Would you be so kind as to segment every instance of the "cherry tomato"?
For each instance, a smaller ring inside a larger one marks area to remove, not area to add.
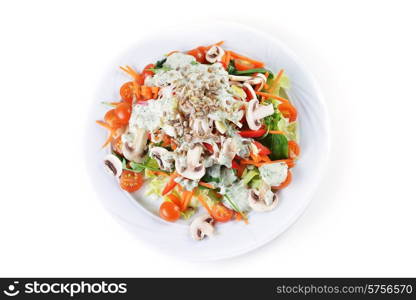
[[[286,180],[283,182],[278,186],[272,187],[274,189],[281,189],[285,188],[291,183],[292,179],[292,175],[290,171],[288,169],[288,172]]]
[[[259,151],[258,155],[267,155],[271,154],[271,150],[267,147],[256,141],[252,142],[255,144]]]
[[[236,69],[239,71],[243,71],[256,68],[256,66],[252,63],[248,61],[241,59],[235,59],[234,61]]]
[[[140,189],[143,183],[143,177],[141,173],[134,172],[126,170],[123,170],[122,174],[120,178],[120,187],[128,192],[134,192]]]
[[[284,117],[289,119],[289,122],[292,122],[296,120],[297,118],[297,112],[294,106],[289,103],[282,103],[280,104],[279,104],[278,108],[283,115]]]
[[[120,127],[123,125],[120,121],[116,114],[115,113],[115,109],[108,110],[104,117],[105,122],[112,128],[115,129]]]
[[[239,135],[246,138],[254,138],[263,136],[266,132],[266,130],[262,128],[261,128],[257,130],[244,130],[239,132]]]
[[[290,141],[288,142],[289,154],[289,158],[291,158],[293,159],[299,156],[300,152],[300,148],[298,144],[294,141]]]
[[[128,124],[131,114],[131,105],[128,103],[122,103],[118,104],[114,111],[114,112],[116,116],[119,120],[121,124],[125,125]]]
[[[133,82],[127,82],[123,84],[120,89],[120,95],[122,100],[131,104],[133,100]]]
[[[193,49],[187,52],[187,54],[194,56],[196,60],[197,61],[201,63],[205,63],[206,62],[205,53],[206,51],[204,47],[199,47],[195,49]]]
[[[179,206],[174,203],[169,201],[166,201],[162,203],[160,207],[159,212],[160,217],[167,221],[173,222],[179,219],[180,217],[180,210]]]
[[[150,70],[147,69],[150,69],[155,68],[155,65],[153,64],[148,64],[143,70],[142,74],[144,78],[143,82],[147,77],[155,75],[154,74],[154,72]]]
[[[212,208],[211,210],[212,216],[216,221],[221,222],[225,222],[230,221],[234,214],[234,212],[223,205],[221,204],[215,204]]]

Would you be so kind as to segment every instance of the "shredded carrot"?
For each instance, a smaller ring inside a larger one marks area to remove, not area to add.
[[[185,190],[183,193],[183,200],[181,210],[184,211],[186,210],[194,194],[194,191],[189,191]]]
[[[260,61],[255,60],[239,54],[233,51],[230,51],[231,56],[232,58],[236,58],[241,59],[247,61],[251,63],[257,67],[262,68],[260,67],[264,67],[264,63]]]
[[[262,155],[260,156],[259,157],[259,162],[267,162],[271,161],[269,157],[266,155]]]
[[[140,88],[140,92],[144,99],[147,100],[151,99],[152,97],[152,91],[150,87],[146,86],[141,86]]]
[[[174,203],[180,207],[182,206],[182,203],[179,197],[178,197],[173,194],[169,194],[168,196],[167,194],[168,199],[169,199]]]
[[[161,171],[153,171],[149,170],[149,172],[153,173],[154,175],[165,176],[169,176],[169,174],[165,172]]]
[[[208,183],[201,181],[200,180],[199,185],[200,185],[210,189],[214,189],[216,188],[212,185]]]
[[[258,95],[263,96],[267,98],[273,98],[278,100],[284,102],[288,103],[290,101],[286,99],[269,93],[267,93],[256,91],[255,93]]]
[[[111,131],[112,129],[108,124],[102,121],[98,120],[97,119],[96,123],[101,126]]]
[[[237,212],[235,212],[235,217],[237,221],[239,221],[243,220],[245,224],[248,224],[248,220],[247,217],[243,216],[241,213]]]
[[[169,56],[175,53],[176,53],[180,52],[177,50],[173,50],[175,51],[172,51],[166,54],[166,56]]]
[[[264,75],[266,78],[266,80],[269,76],[270,75],[269,72],[265,72]]]
[[[140,74],[134,70],[134,69],[129,66],[121,67],[120,65],[120,69],[122,70],[132,77],[135,81],[140,79]]]
[[[174,150],[178,149],[177,148],[177,144],[176,143],[172,141],[171,144],[171,148]]]
[[[220,46],[224,44],[224,41],[219,41],[221,42],[218,42],[212,45],[211,47],[214,46]]]
[[[276,78],[275,78],[270,86],[271,87],[266,88],[267,91],[273,91],[278,85],[279,84],[284,72],[284,71],[285,70],[281,69],[276,76]]]
[[[258,163],[259,161],[259,156],[251,152],[250,155],[250,156],[254,162]]]
[[[272,130],[267,133],[271,134],[286,134],[282,131],[276,130]]]
[[[204,207],[210,215],[212,215],[211,210],[208,205],[204,199],[202,195],[198,195],[198,200]]]

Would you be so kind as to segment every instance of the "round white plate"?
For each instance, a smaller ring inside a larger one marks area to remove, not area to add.
[[[311,75],[288,48],[273,37],[242,25],[226,23],[202,24],[167,30],[161,33],[152,33],[110,65],[109,70],[98,89],[87,127],[87,167],[99,198],[110,212],[131,232],[141,239],[151,243],[161,250],[192,260],[204,261],[230,258],[253,250],[271,241],[293,224],[306,208],[312,193],[319,181],[321,172],[328,154],[329,140],[327,114],[319,89]],[[293,183],[281,193],[279,206],[273,211],[268,213],[249,213],[249,226],[241,222],[232,222],[217,225],[217,233],[215,237],[198,242],[193,241],[189,236],[188,227],[185,222],[169,223],[162,220],[155,213],[157,205],[139,195],[130,196],[119,189],[118,184],[114,178],[104,173],[102,163],[105,151],[99,149],[106,137],[105,131],[94,123],[94,120],[101,119],[107,109],[100,104],[101,101],[118,101],[119,97],[118,91],[121,84],[129,79],[117,66],[129,65],[140,70],[149,63],[161,59],[164,54],[174,50],[185,50],[214,43],[221,40],[225,41],[224,47],[265,62],[267,67],[275,71],[283,68],[291,80],[292,87],[288,94],[297,108],[300,128],[301,157],[293,171]]]

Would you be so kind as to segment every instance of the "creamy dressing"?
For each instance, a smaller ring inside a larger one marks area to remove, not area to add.
[[[277,186],[281,184],[282,182],[286,180],[288,172],[288,168],[287,164],[283,162],[278,162],[280,163],[266,164],[260,167],[259,168],[260,175],[264,182],[265,182],[271,186]]]

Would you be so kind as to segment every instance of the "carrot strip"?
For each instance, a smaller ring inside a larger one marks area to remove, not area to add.
[[[271,134],[286,134],[282,131],[276,130],[272,130],[267,133]]]
[[[97,119],[96,123],[101,126],[111,131],[112,129],[108,124],[102,121],[98,120]]]
[[[140,74],[135,71],[134,69],[129,66],[125,66],[125,67],[120,66],[120,69],[127,73],[129,75],[135,80],[138,80],[140,78]]]
[[[163,191],[162,192],[162,196],[166,195],[167,194],[172,190],[173,190],[177,183],[174,179],[180,175],[175,172],[170,175],[170,177],[169,181],[166,185]]]
[[[175,53],[176,53],[180,52],[177,50],[173,50],[175,51],[172,51],[166,54],[166,56],[169,56]]]
[[[216,188],[212,185],[208,183],[206,183],[202,181],[200,181],[199,184],[200,185],[210,189],[214,189]]]
[[[258,95],[263,96],[269,98],[273,98],[278,100],[284,102],[288,103],[290,101],[286,99],[269,93],[267,93],[256,91],[255,93]]]
[[[150,172],[156,175],[161,176],[169,176],[169,174],[165,172],[161,171],[153,171],[149,170]]]
[[[159,90],[159,87],[151,87],[152,98],[157,98]]]
[[[257,67],[264,67],[264,63],[260,61],[255,60],[245,56],[239,54],[233,51],[230,51],[231,55],[232,58],[236,58],[240,59],[245,60],[253,64]]]
[[[194,194],[194,191],[189,191],[185,190],[183,193],[183,202],[181,208],[182,211],[185,211],[187,208]]]
[[[182,203],[179,197],[178,197],[173,194],[170,194],[166,196],[174,203],[180,207],[182,206]]]
[[[279,84],[284,72],[284,71],[285,70],[281,69],[276,76],[276,77],[273,81],[271,85],[267,88],[265,89],[268,91],[273,91],[278,85]]]
[[[204,200],[202,195],[198,195],[198,200],[207,211],[210,215],[212,215],[211,210],[205,200]]]

